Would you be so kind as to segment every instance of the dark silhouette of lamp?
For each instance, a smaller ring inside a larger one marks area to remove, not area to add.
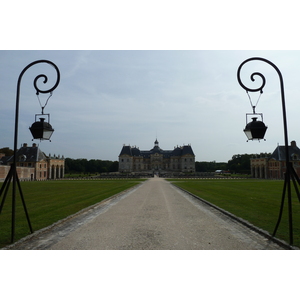
[[[17,156],[18,134],[19,109],[20,93],[21,81],[24,74],[29,68],[37,64],[45,63],[51,66],[56,70],[57,78],[55,84],[51,88],[47,89],[41,89],[36,85],[40,79],[44,79],[42,83],[46,84],[48,80],[48,76],[41,74],[35,77],[33,84],[36,91],[36,95],[39,95],[39,93],[46,94],[51,93],[46,103],[42,108],[42,116],[39,121],[37,121],[29,128],[32,134],[34,139],[49,140],[54,130],[49,123],[49,113],[48,116],[48,122],[45,121],[43,110],[52,94],[52,93],[57,87],[60,81],[60,74],[59,70],[56,65],[52,62],[47,60],[38,60],[31,63],[24,68],[20,74],[18,79],[17,86],[16,100],[15,121],[14,144],[14,151],[13,162],[10,167],[9,171],[0,189],[0,200],[3,194],[2,200],[0,204],[0,214],[1,214],[6,198],[10,183],[12,181],[12,214],[11,225],[11,243],[13,243],[15,234],[16,206],[16,198],[17,186],[18,188],[31,234],[33,231],[25,202],[24,197],[20,183],[17,170]]]
[[[266,83],[266,80],[263,74],[259,72],[255,72],[251,74],[250,79],[254,82],[256,77],[260,78],[261,84],[256,88],[251,88],[244,85],[240,77],[241,70],[244,65],[245,64],[252,61],[260,61],[268,64],[274,68],[279,76],[280,84],[282,108],[285,149],[285,163],[284,184],[279,215],[274,231],[272,235],[274,237],[280,224],[283,212],[284,204],[285,199],[287,194],[289,234],[290,244],[293,245],[293,225],[292,202],[292,198],[291,183],[293,183],[299,202],[300,200],[300,194],[297,182],[300,187],[300,179],[294,168],[293,164],[290,160],[290,156],[291,154],[289,150],[288,139],[287,120],[285,100],[283,77],[280,71],[276,65],[270,61],[266,59],[259,57],[253,57],[242,62],[238,69],[237,74],[237,78],[240,85],[246,92],[260,92],[261,95],[264,87]],[[244,131],[247,136],[249,140],[258,139],[258,140],[263,138],[267,128],[263,122],[264,121],[258,121],[256,117],[251,118],[253,121],[247,124],[246,120],[246,127]],[[261,115],[262,119],[262,114],[255,113],[255,106],[252,105],[253,111],[253,115]],[[251,105],[252,102],[250,98]]]
[[[267,128],[263,121],[259,121],[257,117],[252,117],[252,121],[246,124],[244,131],[249,141],[250,140],[257,140],[264,139],[264,138]]]
[[[54,131],[54,130],[49,122],[50,116],[51,115],[47,114],[48,118],[48,122],[45,121],[45,118],[41,117],[38,122],[37,119],[38,114],[35,116],[36,120],[29,129],[30,129],[33,139],[48,140],[50,140],[51,137]],[[40,116],[47,116],[45,115],[38,115]]]

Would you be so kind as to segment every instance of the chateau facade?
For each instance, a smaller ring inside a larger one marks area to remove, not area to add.
[[[135,146],[125,146],[124,144],[119,156],[119,172],[129,172],[148,173],[177,172],[195,172],[195,156],[192,149],[191,145],[184,146],[180,147],[176,147],[172,150],[162,150],[159,146],[157,138],[154,143],[154,147],[150,150],[140,150]]]
[[[278,146],[274,151],[270,157],[259,157],[251,158],[250,161],[251,169],[251,173],[252,177],[256,178],[269,179],[284,179],[284,174],[286,171],[286,161],[285,159],[286,155],[285,146]],[[292,141],[290,146],[288,146],[289,150],[289,158],[298,176],[300,177],[300,150],[297,146],[295,141]]]
[[[56,155],[52,156],[51,155],[47,156],[41,150],[34,142],[30,148],[25,142],[17,152],[17,169],[18,175],[20,180],[40,180],[55,179],[59,179],[64,177],[65,164],[65,160],[63,156],[61,157]],[[7,157],[0,155],[0,179],[5,179],[6,176],[10,168],[9,166],[13,163],[13,156]]]

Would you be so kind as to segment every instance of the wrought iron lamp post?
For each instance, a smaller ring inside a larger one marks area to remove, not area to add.
[[[38,60],[33,62],[26,66],[20,74],[18,79],[17,86],[16,100],[15,119],[14,144],[14,151],[13,162],[2,186],[0,192],[0,198],[4,192],[0,207],[0,213],[1,213],[6,197],[10,184],[11,180],[13,181],[12,190],[12,211],[11,234],[11,244],[14,240],[15,230],[15,221],[16,199],[16,187],[18,186],[19,191],[29,227],[31,233],[33,232],[20,183],[17,172],[17,155],[18,133],[19,107],[21,81],[24,74],[29,68],[36,64],[45,63],[51,66],[56,70],[57,78],[55,83],[52,88],[45,90],[41,90],[37,85],[38,80],[42,78],[45,85],[48,80],[47,76],[43,74],[36,76],[33,83],[37,96],[40,93],[47,94],[49,92],[51,97],[53,90],[56,89],[60,81],[60,73],[58,68],[53,62],[46,60]],[[34,139],[49,140],[53,132],[52,126],[47,122],[45,122],[45,118],[40,118],[40,121],[36,121],[30,128],[32,134]],[[44,107],[46,106],[47,102],[42,108],[42,112],[41,116],[48,116],[49,120],[49,114],[44,115]]]
[[[280,80],[283,121],[284,132],[286,168],[284,185],[280,210],[278,220],[273,233],[274,237],[276,233],[281,220],[286,192],[287,190],[288,206],[289,232],[290,245],[294,244],[293,243],[293,232],[292,209],[291,184],[292,179],[299,201],[300,201],[300,196],[296,180],[300,186],[300,181],[290,161],[289,152],[288,140],[287,119],[286,114],[285,99],[283,78],[281,73],[277,66],[270,61],[266,59],[258,57],[254,57],[246,60],[239,66],[237,73],[237,77],[238,81],[242,88],[246,90],[246,92],[258,92],[262,93],[266,82],[265,78],[262,74],[258,72],[252,73],[251,77],[250,77],[252,81],[255,81],[255,76],[259,76],[262,80],[262,84],[257,88],[249,88],[244,85],[241,80],[240,75],[241,70],[243,66],[247,63],[251,61],[261,61],[266,63],[270,65],[275,69],[278,74]],[[257,139],[263,139],[267,128],[262,121],[258,121],[254,117],[252,122],[247,124],[245,130],[247,137],[250,131],[250,140]],[[255,114],[255,106],[253,106],[253,115],[261,115],[263,114]]]

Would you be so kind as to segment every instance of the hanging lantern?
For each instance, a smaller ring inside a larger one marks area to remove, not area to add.
[[[37,120],[32,124],[30,128],[29,128],[32,134],[34,140],[35,139],[46,140],[50,140],[51,137],[54,131],[54,130],[50,124],[49,121],[49,119],[50,117],[48,113],[48,122],[45,122],[45,118],[39,118],[40,121],[37,121]],[[37,116],[36,114],[35,119]]]
[[[256,140],[264,139],[265,134],[267,129],[267,126],[262,122],[264,121],[259,121],[257,117],[253,117],[252,120],[252,122],[247,123],[245,128],[244,131],[249,141],[250,140]],[[247,117],[246,118],[246,123],[247,121]],[[258,114],[261,115],[262,118],[262,114]]]

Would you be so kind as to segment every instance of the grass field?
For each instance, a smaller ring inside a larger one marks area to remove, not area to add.
[[[203,179],[199,180],[169,180],[176,185],[218,206],[248,221],[256,226],[265,230],[272,234],[278,219],[282,195],[283,185],[283,181],[255,180],[216,180]],[[294,245],[300,248],[300,204],[292,186],[293,218]],[[289,237],[287,203],[286,198],[282,219],[276,235],[276,237],[284,240],[289,243]]]
[[[278,217],[283,186],[283,181],[253,180],[231,180],[227,179],[213,180],[206,179],[198,180],[181,180],[170,180],[171,182],[212,203],[230,212],[271,233],[273,233]],[[133,186],[141,181],[135,179],[133,180],[85,180],[30,182],[22,182],[21,184],[30,218],[33,229],[35,231],[50,225],[76,212]],[[8,194],[0,218],[0,248],[10,243],[11,227],[11,194]],[[30,232],[18,192],[17,195],[15,241],[29,234]],[[300,247],[300,204],[293,191],[293,214],[294,236],[294,245]],[[289,242],[287,204],[286,200],[282,219],[276,237]]]
[[[35,231],[50,225],[60,220],[85,208],[135,185],[143,180],[87,180],[59,181],[21,182],[21,185],[32,227]],[[8,192],[0,218],[0,248],[10,243],[11,239],[11,193]],[[19,194],[17,189],[16,212],[15,237],[15,241],[31,233],[29,228]]]

